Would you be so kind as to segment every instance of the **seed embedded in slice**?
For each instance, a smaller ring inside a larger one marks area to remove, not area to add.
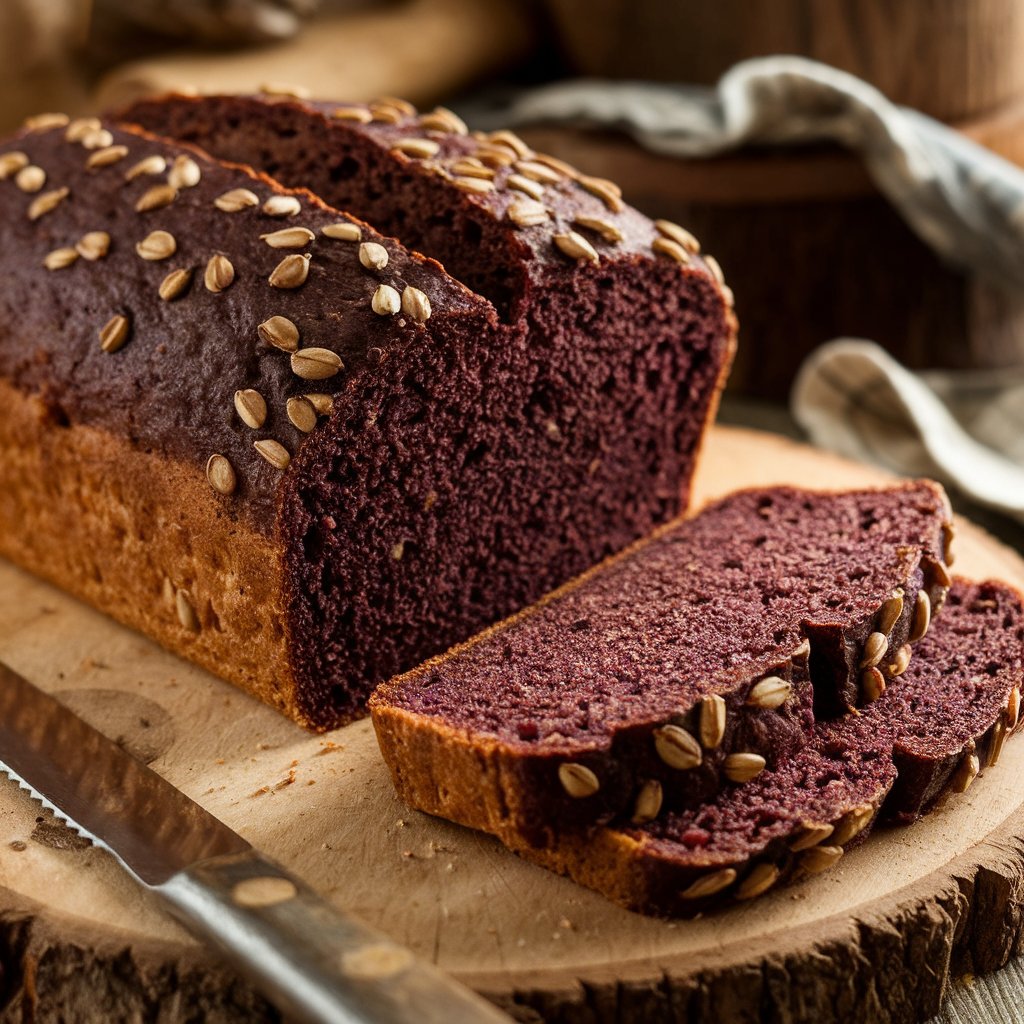
[[[403,539],[392,546],[391,553],[391,558],[395,561],[399,561],[403,558],[405,543]]]
[[[726,868],[711,873],[698,879],[685,889],[680,892],[680,897],[685,900],[698,899],[713,896],[724,890],[734,882],[737,876],[735,869],[731,868]]]
[[[747,782],[758,776],[764,769],[767,762],[763,756],[748,752],[731,753],[726,757],[723,766],[723,772],[730,781],[741,783]]]
[[[852,809],[844,815],[841,821],[835,828],[831,838],[831,845],[842,846],[861,833],[873,819],[875,812],[874,806],[870,804],[862,804]]]
[[[46,172],[40,167],[30,164],[18,171],[15,177],[15,183],[21,191],[32,194],[41,191],[47,180]]]
[[[507,217],[518,227],[528,227],[540,225],[546,223],[550,215],[548,209],[541,204],[528,200],[520,200],[510,205],[507,211]]]
[[[761,680],[752,687],[748,695],[746,704],[767,709],[774,709],[779,707],[787,701],[792,695],[792,684],[780,676],[768,676]]]
[[[955,525],[951,521],[943,524],[942,530],[943,544],[943,559],[947,567],[954,565],[955,555],[953,545],[955,537]]]
[[[213,489],[222,495],[229,495],[235,491],[237,484],[237,478],[234,470],[228,459],[220,454],[212,454],[208,460],[206,468],[207,479]]]
[[[719,695],[715,694],[702,697],[700,708],[700,736],[703,746],[708,749],[716,749],[720,744],[724,736],[727,717],[727,709],[725,700]]]
[[[1018,726],[1019,719],[1021,691],[1019,686],[1014,686],[1010,692],[1007,703],[1007,727],[1012,731]]]
[[[865,642],[860,668],[874,667],[880,663],[888,648],[888,639],[885,634],[877,631],[870,634]]]
[[[689,231],[672,221],[662,219],[655,221],[654,227],[662,235],[680,245],[690,254],[697,254],[700,250],[700,244],[697,238]]]
[[[199,632],[201,627],[190,597],[182,589],[176,592],[175,600],[177,617],[182,627],[192,632]]]
[[[123,145],[113,145],[92,152],[86,161],[86,169],[97,169],[110,166],[124,159],[129,153],[128,147]]]
[[[888,635],[902,614],[904,606],[904,597],[902,589],[898,589],[890,598],[886,600],[880,608],[877,625],[877,631]]]
[[[388,266],[389,256],[385,247],[375,242],[366,242],[359,245],[358,254],[360,262],[366,269],[383,270]]]
[[[45,256],[43,263],[45,268],[52,271],[57,270],[64,269],[70,266],[78,259],[79,255],[78,251],[74,248],[68,247],[63,247],[52,251]]]
[[[201,179],[201,170],[197,162],[190,157],[183,154],[176,157],[168,174],[168,184],[179,190],[195,187]]]
[[[969,753],[963,757],[951,780],[951,788],[954,793],[965,793],[980,772],[980,760],[976,753]]]
[[[29,165],[29,158],[23,151],[10,151],[0,155],[0,181],[7,179]]]
[[[406,286],[402,292],[401,307],[403,312],[417,322],[422,323],[429,319],[432,311],[429,297],[422,291],[412,286]]]
[[[897,652],[895,658],[887,667],[888,674],[894,678],[903,674],[908,667],[912,657],[912,649],[909,643],[901,646]]]
[[[214,199],[214,205],[221,211],[233,213],[259,205],[259,198],[254,192],[245,188],[237,188],[228,191]]]
[[[256,389],[242,389],[236,391],[234,395],[234,406],[239,417],[246,425],[253,429],[260,429],[266,421],[267,411],[267,405],[262,395]]]
[[[111,242],[110,235],[104,231],[93,231],[87,233],[80,238],[75,247],[81,257],[89,261],[97,261],[103,258],[108,254]]]
[[[163,173],[166,168],[166,159],[161,155],[157,154],[153,154],[142,159],[135,164],[125,173],[125,181],[131,181],[140,176],[145,175],[155,175]]]
[[[340,357],[334,352],[324,348],[310,347],[298,350],[292,354],[290,360],[292,371],[301,378],[311,380],[327,379],[336,375],[343,367],[343,363]]]
[[[219,293],[227,289],[233,283],[235,276],[234,267],[228,258],[221,254],[216,254],[208,261],[204,275],[204,283],[207,289],[214,293]]]
[[[773,886],[780,876],[780,870],[776,865],[768,863],[757,864],[738,887],[735,894],[736,900],[747,900],[761,895]]]
[[[931,603],[928,593],[923,589],[918,591],[915,604],[908,641],[915,642],[921,639],[927,632],[930,624],[931,614]]]
[[[258,325],[257,332],[262,341],[282,351],[290,353],[297,351],[300,334],[297,326],[289,318],[279,315],[275,315]]]
[[[287,195],[273,195],[265,201],[261,209],[265,215],[273,217],[285,217],[295,215],[301,212],[301,203],[295,196]]]
[[[260,239],[272,248],[301,248],[306,246],[315,239],[315,234],[306,227],[295,226],[260,235]]]
[[[636,798],[631,820],[633,824],[643,824],[654,820],[660,812],[663,801],[663,789],[661,783],[656,779],[649,779],[644,782]]]
[[[671,239],[662,237],[657,237],[652,241],[651,246],[652,250],[656,253],[667,256],[678,264],[685,265],[692,262],[690,254],[678,243]]]
[[[863,670],[860,677],[863,696],[866,701],[873,702],[883,695],[886,689],[885,679],[878,667],[873,666]]]
[[[309,433],[315,428],[317,421],[317,414],[311,403],[303,396],[295,396],[288,399],[286,403],[286,413],[293,426],[305,433]]]
[[[279,470],[285,470],[290,462],[290,454],[279,442],[269,439],[254,442],[254,448],[266,461]]]
[[[819,873],[833,866],[842,857],[844,852],[843,847],[836,845],[819,845],[806,850],[799,860],[799,867],[805,872],[809,874]]]
[[[169,258],[176,252],[176,239],[169,232],[162,230],[156,230],[136,244],[136,252],[143,259],[149,261],[158,261]]]
[[[1001,753],[1007,732],[1005,719],[1002,714],[992,727],[992,738],[988,758],[988,765],[993,766],[997,763]]]
[[[359,242],[362,236],[361,229],[358,225],[346,222],[339,222],[334,224],[324,226],[321,230],[321,234],[329,238],[346,241]]]
[[[321,393],[306,393],[304,396],[310,403],[319,416],[330,416],[334,410],[334,400],[332,395]]]
[[[160,184],[152,187],[142,194],[135,204],[136,212],[148,212],[166,207],[175,201],[179,190],[168,184]]]
[[[281,289],[296,289],[302,286],[307,280],[311,258],[311,253],[291,254],[285,257],[272,271],[268,280],[271,286]]]
[[[181,296],[189,287],[193,272],[191,268],[180,268],[172,271],[164,278],[159,288],[159,297],[165,301],[171,301]]]
[[[401,296],[395,288],[382,284],[377,287],[371,300],[371,306],[374,312],[380,315],[391,315],[396,314],[401,310],[402,304]]]
[[[598,778],[592,770],[586,766],[575,762],[567,762],[560,765],[558,769],[558,778],[565,792],[574,799],[584,799],[597,793],[600,788],[600,783]]]
[[[115,315],[104,325],[99,334],[100,346],[102,351],[106,353],[113,353],[119,350],[127,341],[130,329],[130,321],[125,315]]]
[[[620,228],[614,224],[601,218],[582,216],[574,218],[573,223],[580,228],[594,232],[601,236],[606,242],[613,243],[620,242],[624,236]]]
[[[789,847],[792,852],[800,852],[820,844],[826,839],[830,838],[834,830],[834,826],[829,823],[820,824],[811,822],[804,822],[800,833],[789,843]]]
[[[694,737],[682,727],[674,724],[667,724],[654,730],[653,734],[656,752],[662,761],[671,767],[680,770],[689,770],[702,764],[702,751],[700,745]]]
[[[588,240],[574,230],[565,233],[555,234],[552,241],[560,251],[567,256],[578,261],[583,260],[599,263],[599,255]]]

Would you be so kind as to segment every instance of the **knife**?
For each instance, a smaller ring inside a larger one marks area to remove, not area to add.
[[[408,950],[328,905],[308,886],[253,848],[247,841],[57,701],[0,662],[0,768],[64,822],[115,857],[138,882],[164,899],[169,910],[190,930],[216,948],[287,1014],[310,1024],[462,1024],[508,1024],[509,1018],[478,996],[417,959]]]

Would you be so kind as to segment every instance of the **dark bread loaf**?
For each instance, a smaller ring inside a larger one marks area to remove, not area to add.
[[[515,844],[525,856],[563,873],[633,909],[665,916],[692,916],[722,902],[752,898],[785,881],[824,871],[865,838],[875,821],[910,824],[951,793],[964,792],[984,767],[996,764],[1005,738],[1020,727],[1020,692],[1024,676],[1024,609],[1021,595],[1000,583],[973,584],[956,580],[937,626],[921,641],[905,674],[867,709],[817,726],[812,742],[775,772],[766,771],[751,785],[734,787],[704,807],[667,814],[642,827],[626,824],[587,832],[563,830],[548,849]]]
[[[370,704],[381,748],[400,794],[413,806],[510,839],[544,845],[565,824],[602,822],[631,808],[636,815],[701,804],[730,781],[747,781],[796,753],[812,731],[815,701],[823,712],[869,703],[908,665],[911,641],[921,638],[948,585],[949,507],[939,485],[918,481],[885,489],[829,494],[782,488],[738,492],[579,579],[527,611],[376,690]]]
[[[0,147],[4,331],[0,333],[0,551],[316,728],[333,727],[361,710],[371,686],[524,605],[683,510],[698,449],[730,360],[736,324],[716,267],[613,198],[614,211],[567,175],[545,185],[530,227],[497,226],[513,203],[529,199],[509,181],[484,195],[431,170],[436,161],[405,154],[478,145],[454,121],[445,132],[420,122],[395,100],[386,107],[416,144],[389,145],[393,124],[331,121],[300,105],[224,99],[222,107],[151,106],[179,120],[185,107],[225,142],[247,133],[269,149],[259,162],[306,186],[348,181],[351,210],[341,215],[314,196],[144,132],[89,120],[41,119]],[[445,262],[487,271],[499,308],[428,260],[352,217],[381,211],[370,199],[382,190],[405,216],[415,246],[443,240]],[[582,245],[571,221],[595,212],[600,205],[606,226]],[[518,141],[508,135],[487,144],[515,163]],[[298,156],[325,173],[303,180]],[[280,132],[277,119],[290,112],[292,129]]]

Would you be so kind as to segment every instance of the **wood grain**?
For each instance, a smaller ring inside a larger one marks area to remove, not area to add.
[[[741,907],[688,923],[641,918],[513,856],[488,837],[406,810],[395,797],[366,721],[325,736],[309,736],[244,695],[7,564],[0,563],[0,658],[70,704],[255,843],[342,905],[484,992],[524,1021],[918,1020],[936,1011],[951,977],[1001,966],[1020,943],[1024,882],[1024,791],[1017,783],[1024,766],[1024,743],[1014,742],[969,792],[912,828],[878,834],[831,872]],[[129,883],[110,858],[54,825],[14,784],[0,784],[0,1020],[125,1019],[276,1021],[274,1010],[185,935],[150,898]],[[743,485],[784,482],[823,487],[879,483],[885,475],[766,434],[718,427],[711,435],[696,490],[702,501]],[[957,569],[972,576],[998,575],[1024,587],[1024,561],[970,524],[962,523]]]

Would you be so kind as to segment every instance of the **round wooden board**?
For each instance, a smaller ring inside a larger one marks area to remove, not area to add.
[[[488,837],[409,811],[395,797],[367,721],[322,737],[311,736],[219,681],[5,563],[0,565],[0,658],[71,705],[258,846],[315,885],[323,894],[490,996],[522,1020],[597,1021],[912,1020],[931,1015],[953,976],[999,967],[1018,946],[1024,888],[1024,742],[1014,742],[968,793],[909,829],[880,832],[835,870],[736,909],[686,923],[641,918],[508,853]],[[0,783],[0,1020],[277,1020],[273,1010],[168,919],[153,899],[130,883],[109,857],[57,826],[12,783]],[[696,491],[700,501],[741,486],[786,482],[821,488],[880,483],[885,475],[770,435],[718,427],[709,439]],[[974,577],[996,575],[1024,587],[1024,560],[976,528],[962,523],[956,569]]]

